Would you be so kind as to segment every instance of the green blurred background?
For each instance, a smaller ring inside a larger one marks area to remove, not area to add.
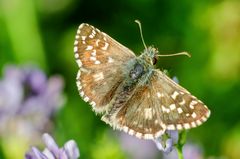
[[[26,64],[31,63],[37,65],[49,75],[60,74],[65,78],[65,92],[67,99],[65,106],[58,112],[54,119],[53,135],[60,145],[71,138],[77,141],[82,158],[104,159],[113,158],[130,158],[122,149],[119,143],[118,135],[108,135],[118,133],[100,121],[100,117],[95,115],[88,104],[82,101],[78,94],[75,82],[76,75],[78,68],[74,60],[73,45],[75,34],[79,24],[85,22],[93,25],[109,35],[138,54],[144,49],[137,26],[134,22],[135,18],[141,21],[144,35],[147,45],[153,45],[159,49],[160,53],[173,53],[187,50],[192,55],[190,59],[183,56],[160,58],[157,66],[161,69],[167,69],[172,76],[177,76],[181,84],[206,104],[210,109],[212,113],[208,121],[200,127],[190,130],[188,134],[188,139],[202,146],[205,158],[224,156],[228,158],[240,158],[240,70],[240,0],[215,0],[211,1],[203,0],[184,0],[180,1],[172,0],[128,0],[124,1],[98,0],[0,0],[0,70],[7,64]]]

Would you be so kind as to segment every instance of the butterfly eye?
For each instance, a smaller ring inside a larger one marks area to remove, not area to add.
[[[154,56],[152,62],[154,66],[156,64],[158,60],[158,56]]]

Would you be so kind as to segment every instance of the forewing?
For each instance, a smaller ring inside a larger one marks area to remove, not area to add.
[[[162,72],[155,70],[146,85],[138,86],[135,91],[131,98],[114,114],[108,115],[103,116],[103,120],[111,125],[116,128],[123,130],[131,135],[134,135],[139,138],[150,139],[154,139],[160,136],[167,130],[178,130],[187,129],[201,125],[205,121],[206,121],[210,114],[210,112],[206,106],[200,101],[195,97],[191,95],[188,91],[177,84],[164,74]]]
[[[134,53],[130,50],[119,43],[106,34],[102,32],[90,25],[84,23],[79,26],[75,40],[74,45],[74,51],[77,64],[80,68],[77,77],[77,84],[79,92],[83,99],[91,104],[96,112],[101,112],[105,111],[106,107],[105,106],[109,103],[115,92],[118,87],[123,80],[124,66],[126,62],[135,57]]]

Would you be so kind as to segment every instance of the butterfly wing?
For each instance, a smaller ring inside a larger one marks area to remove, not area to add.
[[[80,68],[77,77],[77,84],[79,92],[85,101],[90,103],[93,107],[96,112],[104,112],[106,108],[105,106],[109,103],[119,85],[120,85],[124,77],[123,74],[124,64],[131,59],[136,57],[133,52],[116,41],[106,34],[102,32],[90,25],[84,23],[79,26],[75,40],[74,45],[74,51],[77,64]]]
[[[118,129],[121,129],[130,134],[140,138],[148,139],[152,139],[156,138],[160,136],[167,130],[178,130],[187,129],[201,125],[205,121],[206,121],[210,114],[210,112],[206,106],[200,101],[195,97],[191,95],[188,91],[180,86],[160,71],[154,70],[147,84],[138,86],[130,99],[121,107],[116,111],[116,113],[109,116],[107,115],[103,116],[103,120]]]
[[[166,130],[176,130],[189,129],[200,125],[207,120],[210,115],[210,111],[204,103],[196,98],[196,97],[192,95],[185,89],[176,83],[166,75],[160,71],[155,70],[151,80],[152,82],[152,96],[156,98],[154,99],[159,101],[160,107],[157,105],[155,105],[155,109],[161,110],[162,114],[161,115],[161,119],[166,126]]]

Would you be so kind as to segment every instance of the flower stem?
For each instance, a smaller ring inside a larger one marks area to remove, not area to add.
[[[178,142],[175,146],[177,150],[178,158],[179,159],[184,159],[183,152],[182,150],[184,145],[186,141],[186,136],[187,134],[185,130],[180,132],[179,133],[179,137]]]
[[[182,147],[176,146],[177,149],[178,159],[184,159],[182,149]]]

